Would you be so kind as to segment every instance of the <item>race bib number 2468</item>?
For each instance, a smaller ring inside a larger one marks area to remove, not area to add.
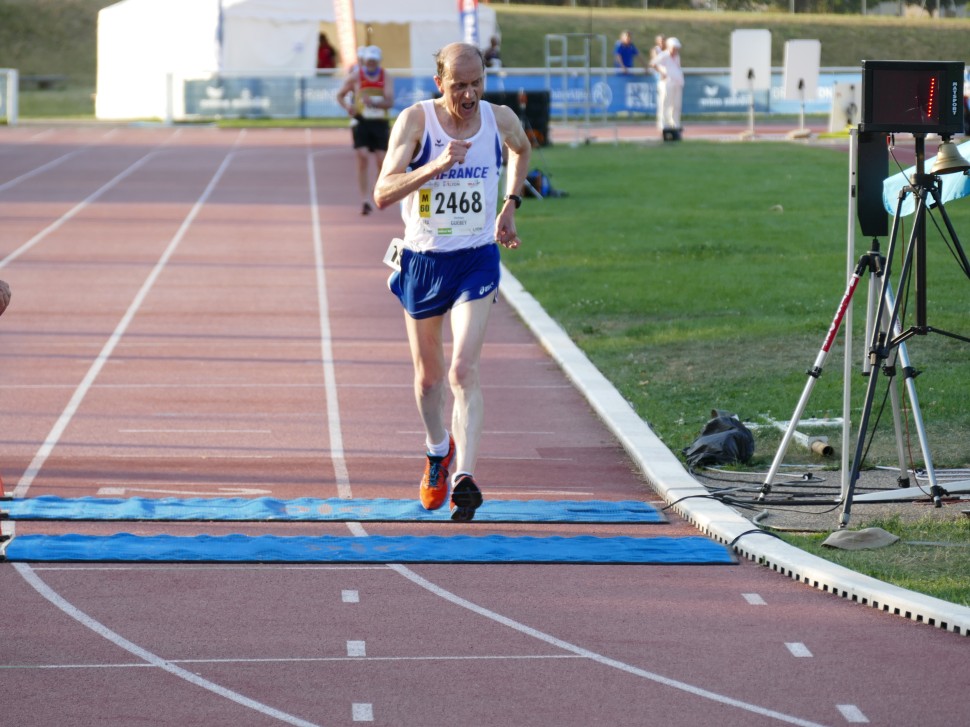
[[[430,187],[422,188],[419,192],[419,214],[425,226],[432,234],[440,236],[455,236],[479,234],[485,230],[485,192],[483,180],[478,179],[439,179],[432,182]]]

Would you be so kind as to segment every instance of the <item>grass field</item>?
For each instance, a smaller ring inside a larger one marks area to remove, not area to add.
[[[673,145],[601,145],[547,148],[532,160],[552,174],[553,185],[570,193],[564,199],[526,200],[519,222],[525,245],[504,259],[512,271],[569,333],[674,452],[692,442],[714,408],[735,412],[747,420],[790,418],[846,287],[847,155],[836,148],[772,143],[723,144],[697,141]],[[911,339],[907,346],[914,365],[923,371],[915,383],[937,466],[964,466],[970,462],[970,413],[965,404],[970,375],[968,344],[932,334]],[[934,327],[967,335],[970,284],[931,225],[927,246],[929,252],[927,298]],[[812,394],[805,417],[838,417],[842,410],[842,361],[840,337]],[[893,464],[894,444],[889,431],[874,442],[870,463]],[[761,433],[755,465],[770,462],[781,434]],[[855,297],[855,351],[862,352],[865,290]],[[965,199],[946,207],[958,231],[970,227]],[[857,415],[866,387],[860,373],[853,405]],[[899,251],[905,249],[909,233],[900,236]],[[869,240],[859,237],[860,255]]]

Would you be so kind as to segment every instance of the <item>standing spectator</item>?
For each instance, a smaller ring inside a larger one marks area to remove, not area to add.
[[[372,211],[371,200],[371,187],[369,183],[369,165],[372,157],[379,173],[388,147],[389,133],[388,111],[393,105],[393,91],[392,82],[381,66],[382,54],[379,47],[372,45],[364,49],[359,67],[350,74],[337,94],[337,100],[352,118],[352,131],[353,145],[357,154],[358,182],[362,205],[360,214],[367,215]]]
[[[11,298],[11,292],[8,284],[4,281],[0,279],[0,316],[7,307]]]
[[[657,72],[656,85],[656,97],[657,101],[656,110],[656,123],[658,131],[663,132],[663,119],[660,101],[664,93],[664,78]],[[665,49],[666,37],[662,33],[655,36],[654,46],[650,49],[650,59],[649,63],[650,71],[654,72],[654,62]]]
[[[681,114],[684,80],[680,56],[681,43],[675,36],[666,40],[666,48],[664,52],[659,54],[651,65],[659,73],[662,84],[658,82],[658,124],[661,128],[664,140],[679,140],[681,136]]]
[[[318,38],[317,69],[332,69],[336,67],[336,50],[329,42],[326,34],[321,32]]]
[[[631,72],[634,65],[634,61],[638,61],[643,65],[645,69],[649,69],[648,64],[644,61],[637,48],[632,41],[632,37],[629,31],[623,31],[620,35],[614,47],[614,63],[619,72],[623,74],[627,74]]]
[[[515,219],[532,149],[521,122],[511,108],[482,101],[485,84],[485,60],[479,47],[465,43],[451,43],[438,52],[435,85],[442,96],[416,103],[403,111],[394,125],[389,151],[373,194],[380,209],[401,201],[405,231],[399,271],[392,273],[387,285],[402,303],[414,370],[415,397],[424,426],[427,460],[419,489],[420,503],[428,510],[440,509],[450,498],[453,521],[472,520],[483,496],[473,477],[484,420],[484,399],[478,372],[487,326],[500,281],[500,245],[512,249],[520,245]],[[509,154],[504,199],[498,202],[503,152]],[[450,364],[445,355],[444,324],[449,310],[452,342]],[[445,406],[449,385],[454,399],[449,432]]]

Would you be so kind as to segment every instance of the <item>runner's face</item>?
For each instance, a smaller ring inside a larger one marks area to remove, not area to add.
[[[484,74],[480,60],[477,56],[469,55],[463,55],[452,60],[444,77],[438,79],[438,86],[441,91],[448,110],[456,119],[465,120],[473,118],[477,115],[479,102],[484,92]]]

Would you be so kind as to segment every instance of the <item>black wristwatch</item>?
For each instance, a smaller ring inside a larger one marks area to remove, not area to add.
[[[516,210],[521,206],[522,198],[518,195],[512,194],[508,194],[504,199],[504,201],[512,200],[515,205]]]

